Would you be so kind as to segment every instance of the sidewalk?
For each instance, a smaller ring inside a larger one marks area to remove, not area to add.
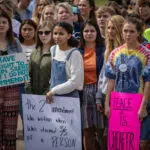
[[[24,150],[24,142],[22,132],[22,122],[19,114],[18,120],[18,124],[17,133],[18,137],[17,144],[17,149],[15,150]]]

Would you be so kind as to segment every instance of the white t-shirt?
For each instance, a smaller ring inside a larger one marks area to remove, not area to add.
[[[56,50],[54,59],[59,61],[66,61],[66,68],[67,79],[69,79],[66,82],[56,86],[50,90],[54,94],[66,94],[71,92],[75,90],[81,90],[83,89],[84,79],[84,74],[83,59],[79,51],[74,51],[71,55],[68,61],[65,60],[67,59],[66,58],[70,52],[70,50],[65,50],[67,51],[60,50],[58,46],[56,46]],[[53,58],[53,46],[51,49],[51,55]]]
[[[30,56],[32,52],[35,48],[36,44],[34,44],[30,46],[28,46],[21,44],[23,51],[24,52],[26,53],[27,60],[29,63],[30,57]]]

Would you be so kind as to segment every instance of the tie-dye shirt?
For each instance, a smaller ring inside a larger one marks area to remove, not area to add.
[[[143,93],[144,83],[150,81],[150,54],[149,50],[145,47],[141,45],[139,47],[137,50],[127,50],[124,44],[122,46],[112,51],[112,52],[110,55],[109,60],[106,66],[105,71],[105,76],[110,79],[114,79],[115,81],[115,90],[118,92],[137,93]]]

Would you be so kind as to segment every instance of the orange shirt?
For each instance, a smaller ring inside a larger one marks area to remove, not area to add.
[[[83,58],[84,62],[84,84],[92,84],[97,82],[96,66],[96,54],[95,49],[91,48],[86,48],[85,46],[84,50],[84,54]]]

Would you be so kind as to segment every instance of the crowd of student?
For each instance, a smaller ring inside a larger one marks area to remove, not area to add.
[[[94,0],[72,0],[67,2],[63,2],[50,0],[0,0],[0,56],[18,53],[25,52],[29,66],[29,81],[23,84],[0,87],[0,150],[16,150],[16,135],[17,121],[20,105],[20,112],[22,117],[22,106],[21,93],[45,95],[47,103],[51,104],[53,101],[53,96],[56,95],[71,97],[80,97],[81,109],[83,145],[84,150],[107,150],[107,121],[110,115],[110,108],[109,104],[111,91],[130,93],[142,93],[143,97],[141,105],[137,115],[142,122],[141,129],[141,141],[139,146],[141,150],[148,150],[148,141],[150,137],[150,108],[149,104],[150,78],[150,10],[150,0],[131,0],[126,3],[123,1],[119,1],[121,5],[114,1],[109,1],[103,6],[96,6]]]

